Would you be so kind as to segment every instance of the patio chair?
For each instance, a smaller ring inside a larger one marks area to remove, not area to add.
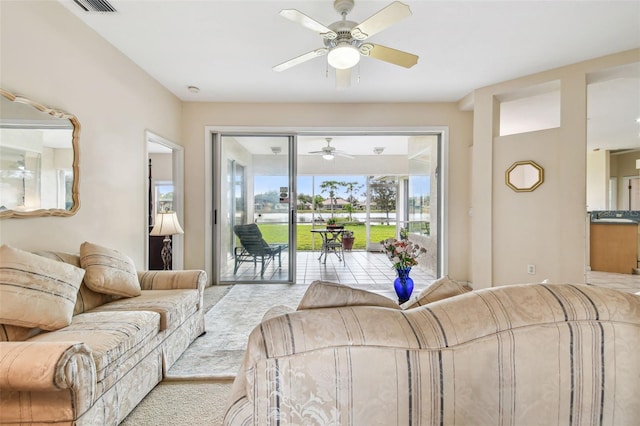
[[[265,269],[269,262],[273,260],[277,254],[278,260],[278,266],[281,267],[281,251],[287,248],[287,244],[280,243],[274,244],[270,244],[265,241],[257,225],[253,223],[252,224],[238,225],[234,225],[234,232],[240,240],[241,246],[234,249],[235,264],[234,267],[234,274],[236,274],[241,263],[251,261],[254,263],[254,268],[259,261],[261,264],[261,276],[263,276]]]

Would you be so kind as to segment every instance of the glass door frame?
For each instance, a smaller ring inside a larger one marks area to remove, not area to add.
[[[247,184],[246,181],[246,165],[242,164],[235,160],[226,159],[228,172],[231,173],[229,181],[229,185],[230,193],[228,198],[230,217],[237,219],[238,205],[237,206],[238,196],[238,189],[241,195],[242,205],[243,203],[242,209],[243,215],[246,211]],[[229,240],[229,247],[233,247],[233,240],[235,237],[233,233],[229,233],[230,242]],[[238,188],[238,183],[241,182],[241,189]],[[242,170],[241,174],[237,171]],[[238,181],[239,176],[242,178]]]
[[[436,200],[432,211],[436,211],[436,218],[430,217],[430,224],[435,224],[435,229],[437,233],[436,242],[436,246],[438,257],[436,264],[436,276],[441,277],[448,273],[446,252],[445,249],[446,239],[448,235],[446,228],[445,213],[447,200],[446,191],[447,179],[443,179],[442,171],[446,170],[448,157],[448,144],[445,143],[445,137],[444,132],[431,133],[437,137],[436,146],[436,161],[433,170],[433,180],[430,187],[436,187]],[[411,181],[412,174],[410,170],[408,174],[399,181],[399,187],[398,192],[402,191],[404,199],[403,212],[403,217],[396,222],[401,226],[410,226],[412,222],[409,217],[410,209],[408,204],[410,195]]]
[[[302,127],[294,126],[275,126],[269,127],[244,125],[236,126],[214,125],[205,125],[203,139],[205,155],[204,214],[207,219],[204,225],[204,268],[210,278],[209,282],[215,285],[220,284],[214,280],[218,275],[215,264],[214,257],[216,241],[214,226],[216,198],[219,191],[214,190],[218,184],[215,173],[214,155],[219,156],[219,137],[220,133],[229,134],[258,134],[276,132],[282,135],[291,135],[295,138],[300,135],[355,133],[362,135],[373,134],[398,134],[407,135],[436,134],[440,135],[440,159],[438,173],[441,198],[438,207],[440,232],[439,245],[440,254],[439,265],[440,276],[448,275],[448,244],[449,232],[447,215],[449,200],[449,170],[452,166],[449,162],[449,126],[430,125],[420,126],[383,127],[378,126],[358,127],[328,126],[306,126]],[[290,155],[297,157],[297,140]]]
[[[436,131],[432,130],[418,133],[418,135],[432,135],[437,137],[436,147],[437,153],[434,174],[434,181],[430,184],[436,188],[436,200],[433,211],[437,214],[430,221],[438,233],[436,244],[437,251],[436,276],[441,277],[448,273],[448,268],[446,252],[446,238],[448,238],[448,230],[444,227],[447,225],[445,213],[448,199],[445,195],[448,183],[442,172],[447,171],[448,151],[448,136],[445,130],[440,129]],[[405,175],[392,175],[395,179],[396,196],[395,223],[396,223],[395,238],[400,238],[400,229],[408,226],[411,222],[409,218],[409,196],[411,172]],[[370,233],[371,220],[371,207],[370,203],[371,197],[367,197],[366,204],[366,251],[378,251],[379,245],[377,241],[372,241]],[[370,180],[367,176],[366,193],[370,191]],[[398,134],[405,134],[403,131]]]
[[[287,279],[283,280],[264,279],[258,280],[251,280],[251,283],[265,283],[294,284],[296,276],[296,211],[297,207],[296,168],[297,142],[295,133],[277,133],[257,131],[211,131],[211,166],[212,186],[210,190],[212,206],[211,215],[212,237],[211,243],[212,257],[212,275],[214,283],[223,284],[237,284],[238,281],[221,280],[221,273],[222,269],[221,264],[223,257],[222,246],[220,227],[224,224],[219,216],[225,196],[222,192],[224,178],[222,163],[228,160],[222,156],[222,137],[264,137],[287,138],[288,152],[288,172],[289,196],[288,219],[289,228],[288,245]],[[249,177],[245,168],[244,176],[245,182]],[[233,187],[236,182],[231,182]],[[246,193],[247,197],[252,195]]]

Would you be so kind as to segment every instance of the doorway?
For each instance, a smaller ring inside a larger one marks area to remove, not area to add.
[[[183,147],[147,130],[146,135],[146,150],[147,194],[145,208],[145,256],[145,269],[154,270],[162,270],[164,266],[161,257],[161,253],[164,237],[154,237],[148,236],[155,223],[155,217],[158,212],[175,211],[180,224],[184,224],[183,213],[184,183],[184,156]],[[184,248],[182,235],[171,235],[172,261],[169,269],[179,270],[183,268]]]
[[[443,160],[443,131],[425,132],[419,133],[299,133],[281,136],[260,133],[248,135],[233,133],[212,133],[213,182],[212,199],[213,210],[212,263],[214,282],[223,283],[248,282],[283,282],[292,283],[296,281],[296,263],[317,257],[321,246],[311,229],[325,228],[327,219],[333,218],[357,236],[352,250],[381,254],[380,240],[399,236],[402,229],[429,251],[421,266],[431,276],[438,277],[443,273],[442,242],[442,181],[439,174]],[[264,271],[260,260],[238,263],[238,251],[244,247],[233,227],[252,223],[257,225],[267,244],[284,246],[279,258],[272,258]],[[337,256],[334,260],[347,269],[350,256],[347,252],[343,263]],[[335,152],[324,152],[327,146],[334,148]],[[300,260],[298,254],[305,254]]]
[[[214,214],[214,268],[219,283],[252,282],[294,283],[295,274],[295,255],[290,254],[295,250],[295,227],[293,226],[295,185],[293,167],[294,135],[236,134],[221,134],[217,136],[219,142],[214,150],[214,162],[217,166],[217,171],[214,175],[214,187],[219,189],[215,195]]]

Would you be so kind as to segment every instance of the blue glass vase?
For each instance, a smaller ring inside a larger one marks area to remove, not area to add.
[[[414,281],[409,275],[412,267],[406,267],[404,268],[396,268],[398,276],[394,281],[394,288],[396,293],[398,297],[398,303],[401,304],[409,300],[413,291],[414,285]]]

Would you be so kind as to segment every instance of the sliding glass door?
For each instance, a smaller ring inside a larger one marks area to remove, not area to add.
[[[293,158],[294,137],[287,135],[244,135],[222,134],[216,137],[218,145],[214,151],[215,179],[218,183],[219,193],[214,193],[214,264],[218,282],[224,283],[269,282],[292,283],[295,276],[295,227],[291,226],[295,214]]]
[[[401,159],[395,158],[397,168],[391,168],[378,175],[368,175],[366,183],[366,209],[367,251],[380,251],[380,241],[387,238],[400,238],[400,230],[405,230],[411,239],[427,249],[428,255],[420,260],[426,271],[437,277],[442,273],[440,254],[441,250],[441,220],[439,212],[439,193],[440,183],[438,174],[440,159],[440,142],[441,138],[439,134],[407,136],[406,155]]]
[[[374,258],[380,251],[382,238],[399,237],[401,228],[429,251],[421,260],[421,268],[436,278],[446,272],[442,255],[442,183],[438,175],[443,161],[442,132],[386,134],[264,134],[220,133],[214,135],[213,200],[213,275],[216,283],[269,282],[294,283],[296,276],[296,261],[303,262],[305,282],[311,277],[321,279],[327,271],[315,269],[325,267],[306,262],[308,251],[319,250],[309,229],[326,226],[326,220],[332,217],[352,228],[357,235],[354,245],[345,259],[358,257],[355,252],[368,250],[367,259]],[[333,148],[337,150],[329,156],[325,151]],[[295,258],[299,249],[300,260]]]
[[[410,238],[427,249],[427,255],[420,261],[434,276],[439,277],[442,273],[442,263],[440,258],[442,251],[442,223],[440,211],[441,196],[439,190],[441,186],[439,170],[441,162],[441,135],[415,136],[409,139],[408,150],[408,175],[404,183],[402,218],[400,225],[409,232]]]

